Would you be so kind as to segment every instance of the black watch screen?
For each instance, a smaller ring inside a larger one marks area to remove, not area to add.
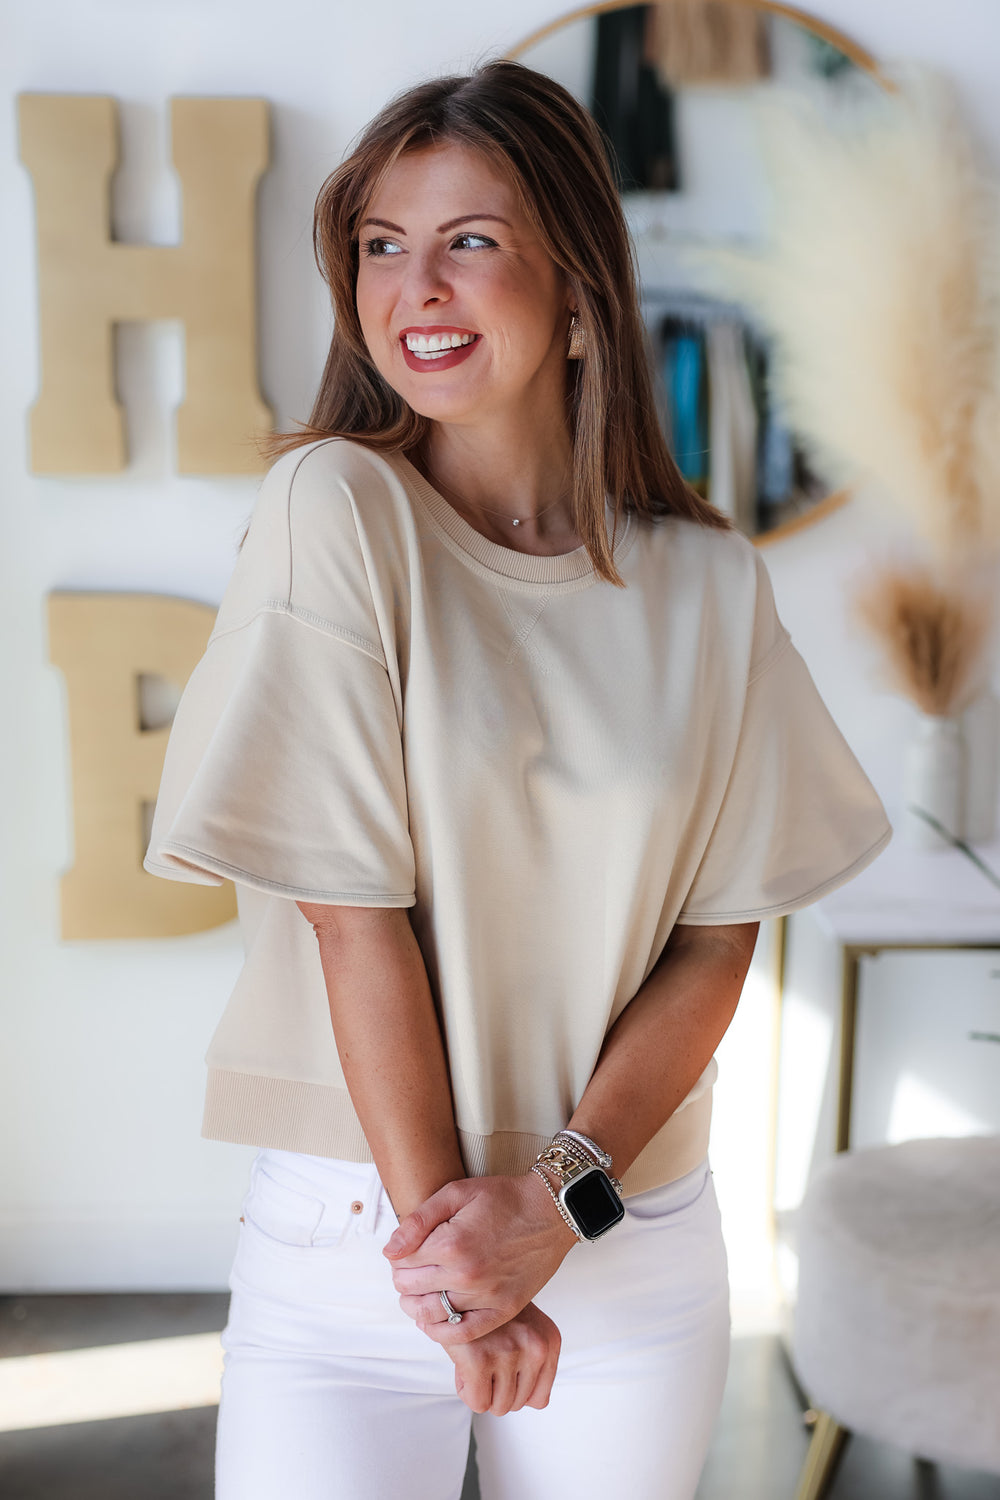
[[[568,1184],[562,1194],[565,1205],[577,1223],[583,1235],[590,1240],[598,1238],[624,1219],[625,1211],[621,1200],[604,1171],[595,1167]]]

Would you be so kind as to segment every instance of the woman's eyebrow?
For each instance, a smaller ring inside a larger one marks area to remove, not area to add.
[[[512,228],[509,221],[498,215],[487,213],[478,213],[463,216],[447,221],[437,227],[437,233],[444,233],[464,223],[487,220],[501,223]],[[396,233],[405,235],[406,231],[403,227],[389,221],[373,218],[366,218],[359,227],[364,227],[368,225],[384,228]]]
[[[487,213],[479,213],[462,216],[448,221],[438,226],[438,232],[442,233],[454,228],[460,224],[475,221],[487,220],[501,223],[512,228],[509,221],[498,215]]]

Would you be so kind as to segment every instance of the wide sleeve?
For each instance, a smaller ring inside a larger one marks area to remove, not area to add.
[[[314,463],[310,484],[322,486],[322,507],[307,508],[292,550],[287,525],[292,467],[285,463],[266,481],[250,531],[206,651],[185,688],[170,734],[145,867],[152,875],[218,886],[225,877],[267,893],[334,904],[401,907],[414,904],[414,856],[409,834],[398,690],[394,692],[360,561],[350,511]],[[309,597],[301,602],[288,581],[297,571],[292,553],[315,556],[323,550],[313,511],[340,532],[328,547],[335,561]]]
[[[677,919],[680,924],[701,925],[747,922],[779,916],[808,905],[860,873],[888,843],[892,831],[879,798],[828,711],[804,663],[778,619],[766,570],[758,561],[758,595],[754,653],[746,689],[738,739],[729,777],[704,853]]]

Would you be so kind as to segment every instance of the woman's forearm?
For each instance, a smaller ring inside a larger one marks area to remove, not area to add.
[[[698,1081],[734,1014],[755,943],[757,924],[725,927],[676,927],[657,965],[610,1029],[590,1080],[568,1125],[593,1138],[613,1156],[615,1173],[622,1175]],[[575,1242],[540,1181],[531,1173],[518,1177],[497,1177],[450,1184],[400,1226],[385,1250],[394,1262],[394,1281],[410,1316],[431,1318],[428,1336],[448,1347],[481,1336],[513,1316],[547,1283]],[[442,1320],[434,1298],[442,1279],[461,1298],[465,1316],[459,1328]],[[446,1237],[436,1227],[447,1223]]]
[[[758,923],[713,927],[676,926],[658,963],[607,1034],[597,1065],[568,1126],[590,1136],[613,1155],[615,1173],[621,1176],[676,1109],[704,1071],[733,1017],[753,952]]]
[[[406,1215],[446,1183],[465,1176],[455,1124],[443,1039],[422,956],[405,909],[355,908],[298,903],[305,918],[313,925],[319,945],[336,1043],[350,1096],[383,1183],[398,1216]]]

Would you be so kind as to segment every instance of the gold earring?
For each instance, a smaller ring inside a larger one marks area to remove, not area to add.
[[[567,355],[568,359],[582,359],[585,354],[585,333],[576,311],[572,311],[571,317]]]

